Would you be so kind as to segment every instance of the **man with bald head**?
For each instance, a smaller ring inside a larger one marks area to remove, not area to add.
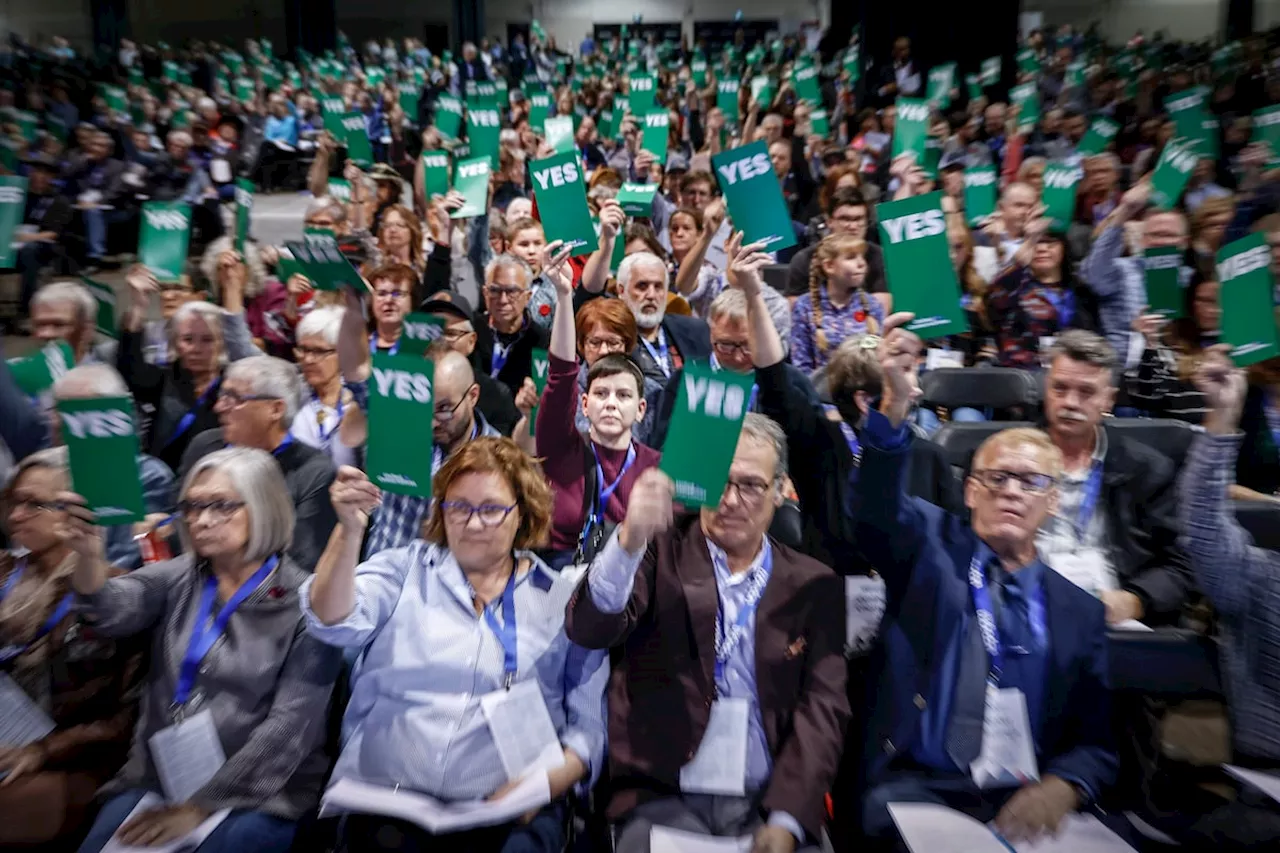
[[[974,255],[975,269],[988,282],[993,281],[1000,271],[1009,264],[1024,241],[1028,223],[1039,204],[1039,197],[1034,188],[1028,184],[1020,181],[1008,184],[1002,191],[996,213],[980,238],[986,244],[977,248]]]

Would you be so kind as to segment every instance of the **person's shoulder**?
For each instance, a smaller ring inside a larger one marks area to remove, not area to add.
[[[1122,435],[1116,430],[1110,430],[1107,437],[1109,443],[1107,452],[1107,456],[1113,459],[1118,472],[1130,475],[1149,483],[1154,480],[1170,479],[1176,474],[1174,461],[1168,456],[1155,448],[1127,436]]]
[[[210,453],[227,447],[221,428],[215,427],[199,432],[191,441],[186,451],[183,455],[184,461],[188,463],[193,462]]]
[[[165,462],[154,456],[140,452],[137,457],[140,477],[144,484],[149,480],[154,481],[170,481],[174,479],[174,473]]]

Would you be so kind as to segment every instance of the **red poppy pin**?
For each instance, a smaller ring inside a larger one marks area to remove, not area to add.
[[[543,304],[539,306],[539,314],[544,317],[545,317],[551,314],[551,306],[548,304]]]
[[[859,310],[854,312],[854,317],[855,321],[860,323],[865,322],[867,316],[865,311]]]
[[[268,598],[277,599],[284,597],[286,591],[282,588],[277,586],[269,589],[268,594]]]

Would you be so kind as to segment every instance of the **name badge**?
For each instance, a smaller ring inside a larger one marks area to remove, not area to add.
[[[972,779],[979,788],[1019,787],[1039,779],[1038,765],[1032,740],[1025,695],[1017,688],[998,688],[988,685],[985,705],[981,753],[971,766]]]
[[[1083,590],[1095,596],[1104,591],[1116,588],[1105,568],[1104,557],[1100,549],[1087,547],[1070,552],[1054,553],[1046,559],[1047,564],[1056,572]]]
[[[498,690],[481,697],[481,707],[509,781],[516,781],[534,771],[551,769],[564,765],[564,753],[541,692],[535,680],[513,683],[510,689]]]
[[[174,804],[186,802],[212,779],[226,762],[225,754],[210,711],[206,709],[155,733],[149,740],[150,753],[157,770],[167,801]]]
[[[680,769],[680,788],[682,792],[729,796],[743,796],[745,792],[746,752],[749,706],[746,698],[719,698],[712,705],[708,725],[694,758]]]

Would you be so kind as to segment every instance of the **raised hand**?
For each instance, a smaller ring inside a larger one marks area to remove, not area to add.
[[[916,318],[911,312],[900,312],[892,315],[886,320],[878,354],[883,374],[883,393],[881,410],[895,426],[900,426],[909,413],[911,406],[921,393],[917,380],[919,358],[924,345],[917,335],[904,327]]]
[[[743,232],[734,232],[726,246],[726,253],[729,259],[726,271],[726,277],[730,286],[740,289],[749,300],[760,292],[762,285],[761,270],[773,261],[764,251],[765,245],[762,241],[742,246]]]
[[[331,500],[340,523],[350,531],[362,531],[366,525],[370,514],[380,501],[381,492],[368,478],[365,473],[352,466],[341,466],[330,489]]]
[[[560,239],[543,246],[540,260],[543,274],[554,286],[558,296],[562,297],[571,295],[573,290],[573,280],[571,271],[566,263],[572,251],[572,247],[566,246]]]
[[[600,206],[601,241],[615,238],[620,234],[626,219],[626,215],[619,203],[613,199],[608,199]]]
[[[646,547],[651,538],[669,529],[674,517],[674,483],[668,476],[654,467],[643,473],[636,482],[631,492],[625,518],[618,531],[619,543],[627,552],[635,553]]]
[[[1229,358],[1230,349],[1229,345],[1218,345],[1207,349],[1193,377],[1194,386],[1205,396],[1206,406],[1211,410],[1203,423],[1207,431],[1214,434],[1225,435],[1235,433],[1239,422],[1247,390],[1247,384],[1244,372],[1235,366]]]

